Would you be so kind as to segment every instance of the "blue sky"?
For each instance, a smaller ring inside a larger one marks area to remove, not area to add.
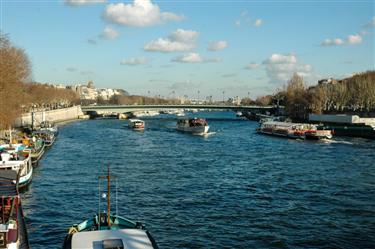
[[[263,94],[272,93],[283,86],[294,71],[301,74],[309,84],[315,84],[318,78],[331,77],[342,78],[358,72],[374,69],[374,38],[375,24],[374,1],[218,1],[176,0],[152,1],[148,0],[122,1],[99,0],[35,1],[1,0],[1,30],[9,35],[14,44],[25,49],[32,63],[34,80],[39,82],[60,83],[67,85],[79,83],[83,84],[93,79],[95,86],[105,88],[122,88],[133,94],[170,96],[174,90],[176,96],[187,95],[192,98],[196,98],[199,90],[201,97],[212,95],[216,99],[221,99],[223,90],[226,96],[256,97]]]

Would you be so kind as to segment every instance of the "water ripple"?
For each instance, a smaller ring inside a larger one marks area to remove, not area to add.
[[[158,242],[160,248],[170,249],[219,248],[375,248],[375,141],[361,139],[337,139],[329,143],[304,142],[258,135],[254,131],[257,124],[250,122],[222,121],[227,117],[233,118],[232,113],[206,113],[214,133],[210,136],[193,136],[178,132],[174,128],[174,121],[170,119],[161,120],[155,119],[147,120],[147,129],[143,132],[137,132],[124,128],[124,121],[114,120],[91,120],[68,124],[61,128],[59,137],[52,149],[47,152],[36,171],[29,191],[23,194],[23,198],[32,248],[60,248],[67,228],[71,225],[90,217],[98,210],[98,188],[97,177],[109,163],[118,178],[118,210],[120,214],[145,223]]]

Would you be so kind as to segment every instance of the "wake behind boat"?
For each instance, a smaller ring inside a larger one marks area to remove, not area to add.
[[[209,128],[208,124],[206,120],[202,118],[182,118],[177,120],[177,130],[194,134],[204,134],[208,133]]]
[[[134,222],[126,218],[111,213],[110,198],[111,177],[109,166],[107,176],[103,176],[98,179],[107,179],[107,195],[103,195],[107,198],[107,212],[100,212],[90,219],[84,221],[77,225],[73,225],[69,230],[64,242],[63,249],[98,249],[96,248],[110,249],[159,249],[155,241],[151,235],[146,229],[144,225],[139,222]],[[100,200],[99,202],[99,211],[100,209]]]

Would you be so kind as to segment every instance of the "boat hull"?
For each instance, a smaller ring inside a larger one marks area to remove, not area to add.
[[[298,123],[279,122],[271,121],[268,121],[261,123],[261,127],[257,128],[257,132],[263,134],[276,136],[289,138],[294,139],[308,139],[313,140],[328,139],[332,139],[332,134],[331,130],[318,130],[315,125]]]
[[[177,126],[177,130],[184,132],[190,133],[193,134],[203,134],[208,133],[209,129],[209,126],[196,126],[192,127],[188,126]]]

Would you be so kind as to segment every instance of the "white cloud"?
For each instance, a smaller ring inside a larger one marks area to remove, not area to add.
[[[312,76],[312,66],[307,64],[298,64],[297,57],[293,54],[289,54],[285,55],[281,54],[272,54],[271,57],[264,61],[263,63],[266,67],[266,71],[271,83],[286,83],[291,77],[295,73],[296,73],[303,77],[308,77]]]
[[[236,20],[235,22],[235,26],[238,27],[242,26],[241,25],[241,21],[240,20]]]
[[[259,66],[259,64],[255,63],[252,63],[248,64],[246,67],[245,65],[245,69],[249,70],[253,70],[258,68]]]
[[[65,0],[65,4],[73,6],[78,6],[94,4],[100,3],[104,3],[107,1],[105,0]]]
[[[210,51],[217,51],[225,49],[228,45],[229,44],[225,41],[215,41],[210,43],[207,49]]]
[[[116,30],[109,26],[107,26],[103,31],[101,35],[100,33],[100,38],[107,39],[111,40],[116,38],[120,35],[119,34]]]
[[[344,41],[341,39],[338,38],[334,39],[325,39],[321,44],[321,46],[339,46],[344,44]]]
[[[119,63],[122,65],[131,65],[129,66],[141,65],[145,64],[149,61],[145,58],[141,57],[139,58],[132,58],[123,60]]]
[[[168,37],[164,38],[159,38],[150,42],[144,46],[144,50],[148,51],[169,52],[188,51],[193,49],[197,46],[196,45],[195,43],[199,35],[199,33],[195,31],[191,30],[189,30],[177,29],[177,30],[171,33]]]
[[[362,43],[362,37],[358,34],[354,35],[349,35],[347,38],[347,43],[353,45]]]
[[[189,53],[187,54],[173,58],[172,60],[173,62],[190,63],[195,63],[212,62],[218,62],[221,60],[218,58],[205,58],[201,57],[198,53]]]
[[[184,19],[184,16],[183,16],[168,12],[161,12],[159,7],[157,4],[153,4],[150,0],[134,0],[133,4],[126,4],[122,3],[112,4],[108,4],[102,16],[107,20],[114,23],[126,26],[143,27],[153,26],[167,21],[180,21]]]
[[[263,20],[261,19],[256,19],[255,23],[254,21],[254,25],[255,27],[259,27],[263,24]]]

